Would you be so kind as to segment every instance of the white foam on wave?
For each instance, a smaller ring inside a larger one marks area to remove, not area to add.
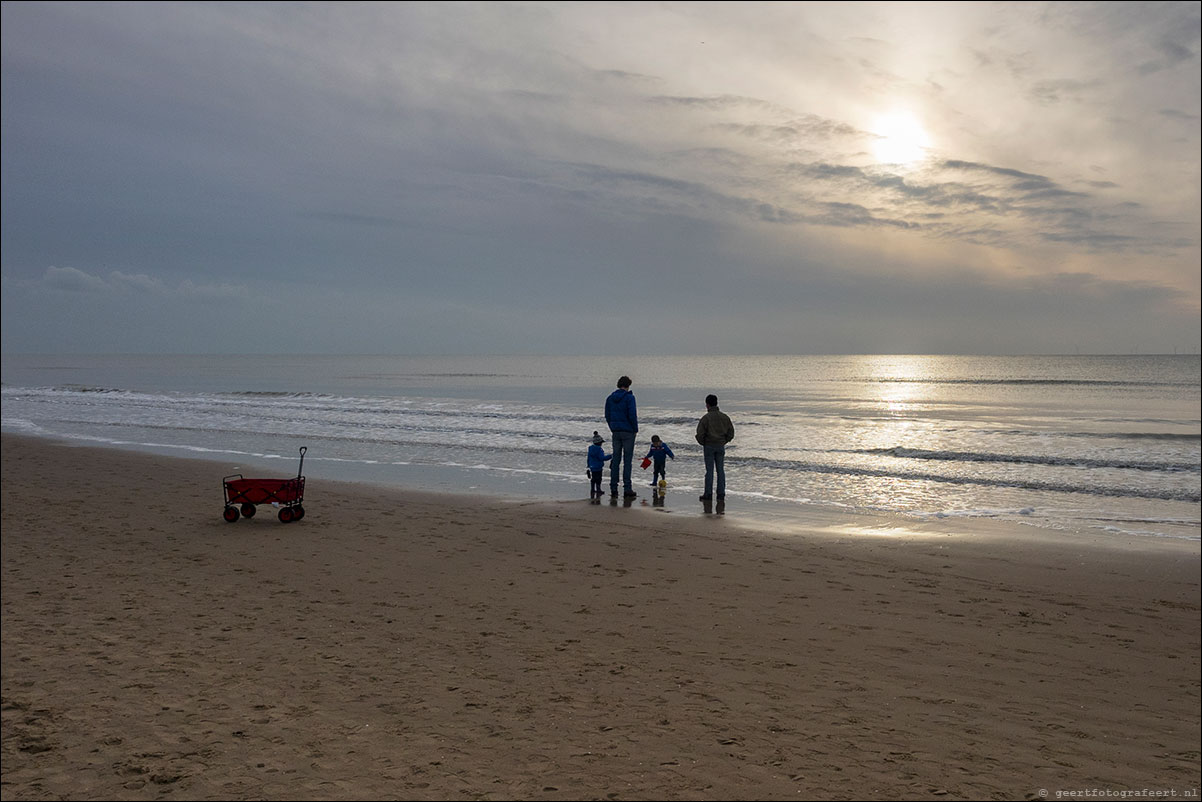
[[[1134,537],[1179,540],[1189,542],[1202,542],[1202,535],[1183,533],[1168,533],[1160,531],[1136,529],[1111,525],[1092,527],[1111,534],[1117,534]]]
[[[43,433],[45,430],[40,426],[26,419],[17,418],[15,419],[3,419],[1,428],[6,431],[11,431],[14,433],[23,433],[28,434]]]

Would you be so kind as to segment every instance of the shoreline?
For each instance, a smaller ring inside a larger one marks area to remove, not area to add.
[[[640,496],[632,501],[605,497],[599,506],[654,513],[659,519],[680,521],[725,520],[728,525],[749,532],[788,534],[830,533],[839,536],[973,536],[1131,550],[1184,550],[1202,555],[1202,537],[1108,531],[1104,526],[1068,529],[985,515],[924,515],[845,507],[840,505],[761,498],[758,494],[732,491],[726,509],[717,510],[696,500],[695,491],[686,487],[670,488],[665,504],[654,503],[649,488],[635,484]],[[466,482],[456,480],[464,466],[396,464],[393,469],[421,471],[416,490],[401,480],[383,480],[367,474],[336,478],[322,476],[312,460],[305,465],[308,480],[386,495],[401,493],[437,499],[483,500],[500,505],[561,505],[574,510],[587,503],[587,485],[581,480],[579,498],[555,493],[563,487],[520,486],[510,490],[497,489],[499,485],[472,484],[470,473]],[[258,476],[285,477],[294,475],[296,460],[292,457],[268,457],[242,452],[220,460],[217,455],[169,446],[97,442],[58,435],[3,431],[2,436],[54,443],[69,448],[92,448],[173,460],[208,463],[213,476],[219,476],[237,472]],[[429,482],[430,471],[442,476],[441,481]]]
[[[1173,541],[1119,547],[1103,538],[1034,538],[1007,525],[949,520],[925,524],[821,518],[802,531],[763,530],[733,517],[683,517],[601,504],[416,493],[356,483],[307,479],[305,520],[285,525],[266,515],[228,525],[221,518],[221,464],[3,434],[3,786],[5,799],[285,799],[689,799],[1018,798],[1093,788],[1186,790],[1199,787],[1199,544]]]

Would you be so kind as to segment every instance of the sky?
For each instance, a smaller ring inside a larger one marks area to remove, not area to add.
[[[2,3],[2,217],[0,259],[3,353],[740,354],[937,353],[1198,353],[1200,337],[1200,3],[1011,3],[959,2],[71,3]]]

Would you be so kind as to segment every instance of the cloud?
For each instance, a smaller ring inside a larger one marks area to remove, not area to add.
[[[1190,35],[1186,32],[1178,32],[1173,35],[1167,35],[1159,42],[1157,49],[1160,57],[1140,64],[1137,69],[1142,75],[1148,75],[1171,69],[1189,61],[1197,56],[1198,52],[1196,32],[1198,28],[1198,21],[1195,17],[1193,27],[1194,33],[1192,42],[1177,41],[1170,36],[1176,36],[1183,39]]]
[[[167,289],[161,280],[149,276],[145,274],[126,274],[119,271],[112,271],[109,276],[109,285],[116,289],[123,289],[157,295],[167,294]]]
[[[44,274],[43,280],[46,286],[54,289],[72,292],[102,292],[108,289],[108,284],[102,279],[74,268],[60,268],[49,265]]]
[[[723,123],[714,125],[714,129],[730,131],[755,140],[788,145],[802,143],[812,147],[823,141],[833,141],[842,139],[872,137],[867,134],[844,122],[823,118],[813,114],[797,116],[781,123]]]
[[[1004,285],[1026,329],[1006,342],[1038,347],[1040,325],[1062,332],[1065,317],[1027,295],[1055,291],[1077,302],[1074,325],[1121,342],[1124,301],[1145,320],[1170,296],[1198,306],[1198,66],[1197,4],[572,4],[3,4],[3,248],[5,344],[33,342],[56,322],[85,346],[131,335],[107,322],[138,316],[201,331],[192,341],[218,343],[215,321],[240,329],[253,298],[257,330],[269,339],[300,308],[336,308],[340,318],[306,342],[376,350],[490,347],[521,351],[553,343],[606,350],[645,347],[647,328],[679,348],[714,340],[768,349],[774,329],[787,329],[829,349],[891,342],[886,334],[861,337],[862,317],[886,311],[894,326],[920,333],[942,286],[963,289],[945,309],[974,310],[967,325],[998,335],[1008,319],[990,303]],[[913,117],[929,136],[928,159],[905,167],[876,164],[874,120],[899,110]],[[1014,287],[1015,278],[1065,272],[1109,280],[1128,277],[1166,288],[1165,296],[1084,293],[1081,283]],[[586,299],[611,293],[617,300],[589,318],[616,342],[573,330],[571,311]],[[793,320],[798,299],[838,298],[846,325],[814,305],[806,315],[825,315],[821,329]],[[890,283],[896,270],[914,278],[912,286]],[[698,310],[724,326],[697,327]],[[170,303],[235,298],[247,303]]]
[[[1157,113],[1165,117],[1187,124],[1197,124],[1200,118],[1198,114],[1189,114],[1176,109],[1160,109]]]
[[[51,266],[46,268],[42,278],[42,286],[50,290],[77,293],[111,294],[128,293],[180,298],[234,298],[245,297],[249,291],[243,286],[225,283],[197,283],[187,278],[170,287],[162,280],[144,273],[132,274],[119,271],[111,271],[106,278],[88,273],[71,267],[61,268]]]
[[[1047,105],[1071,101],[1080,101],[1086,98],[1098,85],[1096,81],[1085,81],[1070,79],[1039,80],[1033,84],[1029,90],[1034,100],[1039,104]]]
[[[774,116],[788,115],[790,111],[786,108],[760,98],[736,95],[706,96],[702,97],[686,96],[661,96],[649,96],[646,101],[653,105],[683,108],[692,111],[705,111],[723,113],[729,112],[750,113]]]
[[[808,222],[824,225],[843,227],[892,227],[906,229],[919,229],[920,225],[902,220],[879,217],[863,206],[855,203],[827,202],[820,204],[820,213],[803,218]]]

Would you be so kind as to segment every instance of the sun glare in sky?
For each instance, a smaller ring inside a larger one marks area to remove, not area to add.
[[[872,131],[877,137],[874,147],[874,154],[878,162],[890,164],[908,165],[923,159],[931,143],[926,132],[913,116],[903,112],[879,116],[873,126]]]

